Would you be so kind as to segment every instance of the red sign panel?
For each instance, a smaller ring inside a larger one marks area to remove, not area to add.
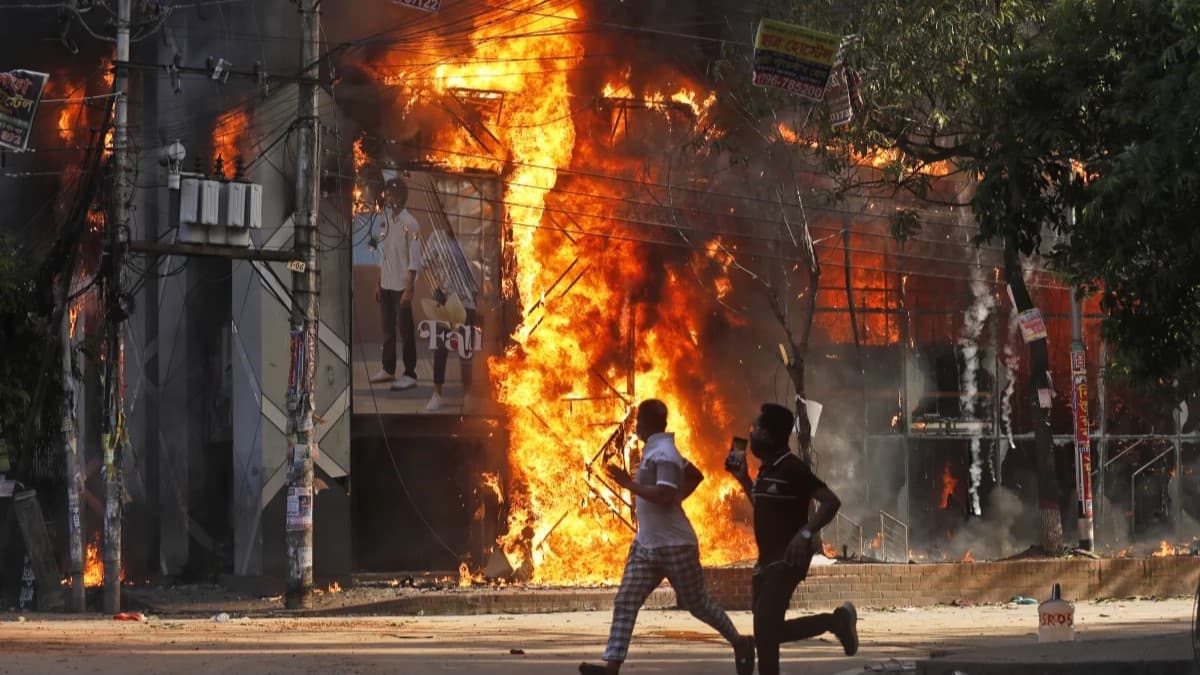
[[[1091,460],[1088,409],[1088,388],[1086,376],[1076,376],[1074,380],[1073,396],[1074,434],[1075,447],[1078,455],[1076,464],[1077,468],[1077,484],[1083,504],[1084,515],[1089,518],[1093,516],[1093,501],[1091,481]]]

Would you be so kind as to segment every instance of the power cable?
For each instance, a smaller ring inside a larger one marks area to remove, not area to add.
[[[707,228],[682,226],[675,222],[657,221],[617,215],[610,212],[588,212],[574,209],[543,205],[537,211],[562,215],[570,219],[599,220],[643,227],[649,227],[696,234],[729,237],[737,239],[776,244],[781,242],[781,237]],[[625,203],[631,203],[644,208],[671,209],[671,207],[617,197],[608,198],[586,193],[574,192],[554,187],[547,194],[568,193],[594,199],[608,199]],[[605,237],[604,233],[583,230],[581,226],[576,230],[568,230],[535,223],[514,223],[518,226],[560,231],[587,236]],[[728,214],[676,207],[672,209],[688,216],[694,215],[724,217]],[[955,263],[963,262],[958,258],[944,258],[931,255],[905,256],[902,250],[900,256],[916,258],[920,260]],[[779,221],[738,215],[739,220],[780,225]],[[519,204],[501,199],[494,202],[503,206],[529,208],[529,204]],[[931,240],[919,240],[934,245],[951,245],[961,249],[960,244]],[[856,234],[889,239],[891,235],[860,231]],[[827,231],[833,234],[839,232],[840,228],[817,226],[810,229]],[[885,251],[873,251],[868,249],[852,248],[854,252],[883,254]],[[998,250],[985,248],[981,250],[999,253]],[[427,209],[413,207],[409,210],[423,211]],[[654,240],[639,239],[650,244]],[[535,189],[542,189],[535,186],[526,186]]]
[[[508,158],[498,158],[483,154],[418,143],[407,143],[393,139],[368,134],[364,137],[395,145],[400,145],[417,150],[425,150],[435,153],[481,160],[493,163],[504,163],[508,165],[556,172],[559,177],[576,177],[589,178],[626,184],[636,187],[653,187],[673,191],[687,192],[705,196],[725,197],[738,200],[745,203],[762,204],[775,208],[779,207],[779,201],[749,195],[705,190],[688,186],[684,184],[672,185],[649,180],[641,180],[565,167],[556,167]],[[835,214],[860,215],[867,218],[888,219],[891,217],[884,214],[862,214],[852,210],[806,205],[806,209]],[[956,217],[947,217],[955,220],[925,220],[925,222],[966,229],[978,229],[974,226],[961,224]],[[825,174],[815,171],[797,171],[801,175],[825,176]]]

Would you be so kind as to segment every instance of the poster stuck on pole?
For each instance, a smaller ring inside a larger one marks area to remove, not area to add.
[[[842,41],[838,36],[812,30],[796,25],[768,19],[762,19],[756,34],[752,81],[755,85],[781,88],[811,100],[822,101]]]
[[[302,487],[289,487],[286,499],[286,527],[288,531],[300,531],[312,529],[313,515],[312,488]]]
[[[1047,331],[1041,312],[1036,308],[1021,311],[1018,315],[1018,323],[1024,342],[1028,344],[1040,339],[1045,339],[1047,336]]]

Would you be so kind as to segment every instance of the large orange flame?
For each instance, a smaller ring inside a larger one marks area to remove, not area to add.
[[[942,479],[942,492],[940,508],[945,509],[949,507],[951,499],[956,491],[959,481],[953,474],[951,466],[948,461],[944,468]]]
[[[95,587],[103,585],[104,575],[104,568],[101,556],[99,543],[94,541],[87,544],[85,552],[84,581],[85,587]]]
[[[83,579],[85,588],[91,588],[103,586],[104,582],[104,564],[99,534],[97,534],[92,541],[86,544],[84,552],[85,556],[84,562]],[[71,580],[69,576],[61,580],[64,586],[70,586]],[[125,573],[123,568],[118,578],[123,582],[125,578]]]
[[[905,156],[896,148],[874,148],[864,153],[851,151],[850,158],[856,166],[869,167],[882,170],[897,165]],[[791,124],[785,121],[781,121],[776,126],[775,130],[779,140],[792,144],[799,144],[806,143],[815,148],[819,148],[815,141],[804,139]],[[919,173],[936,177],[948,176],[952,171],[951,165],[945,161],[918,164],[915,168]]]
[[[356,180],[353,190],[352,197],[352,206],[354,214],[361,214],[370,212],[371,208],[366,201],[365,194],[361,182]],[[360,137],[353,142],[353,164],[356,177],[361,177],[363,169],[367,162],[367,155],[363,148],[364,139]]]
[[[60,110],[57,126],[60,139],[65,143],[69,144],[73,142],[75,137],[74,124],[73,117],[78,115],[77,105],[73,102],[75,97],[72,97],[73,100],[64,105]],[[79,96],[80,103],[82,103],[82,95]]]
[[[1152,553],[1152,557],[1169,557],[1177,555],[1176,547],[1165,540],[1162,540],[1158,550]]]
[[[556,583],[616,581],[632,536],[619,496],[601,484],[599,465],[590,474],[587,466],[640,398],[661,398],[671,410],[669,425],[682,452],[708,476],[684,507],[698,532],[704,564],[722,564],[753,557],[753,542],[747,527],[730,521],[730,501],[744,499],[737,484],[722,471],[723,445],[734,422],[723,392],[710,373],[697,372],[710,314],[721,314],[717,298],[730,292],[729,268],[700,250],[672,261],[655,261],[634,216],[621,211],[633,183],[660,181],[642,157],[626,157],[609,146],[615,139],[576,135],[577,98],[622,97],[641,100],[640,108],[673,120],[677,110],[703,129],[715,96],[684,85],[654,92],[635,92],[623,80],[595,92],[571,92],[568,74],[585,52],[576,20],[585,16],[580,2],[553,11],[532,0],[521,0],[480,18],[467,54],[455,45],[422,44],[422,52],[444,55],[432,72],[394,63],[405,54],[392,54],[380,77],[402,87],[404,99],[423,98],[446,110],[470,106],[480,124],[464,120],[437,130],[430,159],[450,168],[493,171],[503,176],[507,255],[515,264],[505,293],[523,308],[508,353],[488,364],[498,400],[507,408],[510,476],[507,492],[510,531],[500,541],[515,567],[531,561],[535,580]],[[719,268],[715,289],[697,284],[691,267]],[[636,462],[636,446],[619,448],[626,462]]]
[[[235,108],[223,114],[218,118],[213,134],[213,159],[221,158],[223,165],[223,175],[218,177],[230,178],[234,176],[235,159],[243,156],[245,151],[244,144],[250,124],[250,118],[245,106]]]

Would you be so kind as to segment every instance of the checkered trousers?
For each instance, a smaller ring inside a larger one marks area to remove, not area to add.
[[[739,638],[739,634],[726,613],[708,592],[705,584],[697,546],[676,546],[645,548],[634,542],[628,555],[621,584],[615,599],[610,635],[603,660],[623,662],[626,657],[637,616],[646,598],[666,577],[676,593],[678,605],[690,611],[692,615],[715,629],[732,644]]]

